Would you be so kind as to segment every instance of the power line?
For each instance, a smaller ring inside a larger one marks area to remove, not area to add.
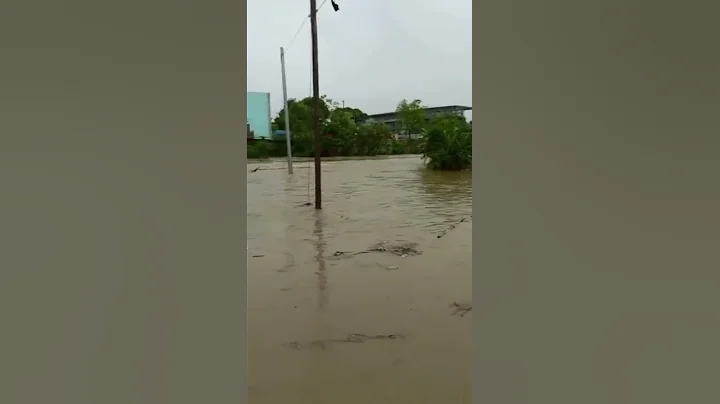
[[[317,12],[319,12],[319,11],[324,5],[327,1],[328,0],[324,0],[317,9]]]
[[[303,19],[303,20],[299,27],[293,36],[290,42],[284,49],[288,49],[294,42],[310,18],[310,14]],[[316,12],[320,10],[324,5],[327,1],[328,0],[323,0],[323,2],[317,7],[317,11]]]
[[[295,33],[290,42],[285,48],[286,49],[288,49],[294,42],[302,30],[309,19],[309,15],[308,17],[305,17],[302,22],[298,29]]]

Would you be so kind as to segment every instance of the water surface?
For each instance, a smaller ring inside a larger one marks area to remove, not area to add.
[[[300,404],[345,403],[471,403],[471,311],[463,317],[453,314],[452,302],[471,303],[471,267],[472,199],[471,173],[439,173],[425,170],[418,156],[323,162],[323,209],[319,211],[303,204],[314,201],[312,162],[296,162],[294,175],[287,175],[283,161],[248,163],[248,172],[248,308],[249,394],[251,404],[292,402]],[[413,245],[423,254],[402,256],[377,251],[353,255],[381,242]],[[366,340],[362,343],[341,341],[350,334],[392,336]]]

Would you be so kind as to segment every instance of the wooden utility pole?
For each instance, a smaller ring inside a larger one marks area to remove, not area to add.
[[[318,60],[317,14],[316,0],[310,0],[310,8],[311,10],[310,17],[312,44],[312,72],[313,94],[313,110],[312,108],[315,154],[314,158],[315,178],[315,209],[322,209],[321,204],[321,152],[322,142],[320,130],[320,106],[319,83]]]

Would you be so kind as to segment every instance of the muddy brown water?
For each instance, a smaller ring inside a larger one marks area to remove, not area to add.
[[[312,163],[296,161],[294,176],[287,175],[284,161],[249,161],[248,172],[247,201],[249,398],[251,404],[292,402],[297,403],[471,403],[471,311],[463,316],[454,315],[453,303],[472,304],[471,268],[472,200],[471,173],[438,173],[425,170],[418,155],[394,158],[328,161],[323,164],[323,210],[303,205],[314,200]],[[404,256],[381,251],[353,254],[382,243],[414,246],[421,254]]]

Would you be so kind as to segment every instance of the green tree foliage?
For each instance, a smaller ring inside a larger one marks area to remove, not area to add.
[[[436,170],[452,170],[456,171],[468,169],[472,167],[472,126],[462,117],[452,115],[435,117],[430,123],[423,141],[423,158],[426,160],[428,168]]]
[[[323,132],[326,136],[323,137],[323,148],[326,152],[326,154],[335,156],[342,155],[357,155],[355,150],[358,136],[358,125],[355,121],[352,112],[341,109],[335,109],[330,111],[329,118],[323,125]]]
[[[389,154],[394,150],[402,149],[397,147],[393,148],[391,144],[394,139],[388,127],[378,125],[366,125],[362,122],[369,116],[362,110],[351,107],[342,107],[326,96],[322,96],[320,107],[320,129],[322,136],[322,155],[327,156],[343,156]],[[313,100],[311,96],[300,100],[294,99],[288,100],[288,104],[293,151],[295,156],[312,156],[314,152],[313,127]],[[285,130],[285,117],[283,108],[274,119],[272,124],[273,128]],[[277,150],[270,152],[270,156],[285,155],[285,151],[278,145],[274,145]],[[267,154],[263,147],[256,153],[252,144],[248,150],[249,155]]]
[[[275,153],[275,149],[271,143],[266,141],[256,141],[249,145],[247,151],[247,158],[256,159],[266,159],[273,156]]]
[[[421,100],[417,99],[410,101],[404,99],[399,102],[395,112],[397,113],[401,123],[403,133],[417,135],[421,134],[426,125],[427,115],[425,108]]]
[[[391,154],[393,150],[393,143],[396,141],[389,127],[385,125],[376,123],[361,125],[358,129],[358,134],[355,142],[356,146],[355,152],[359,155],[373,156],[380,155]]]
[[[313,102],[312,96],[300,100],[292,99],[288,99],[288,109],[289,111],[291,131],[301,133],[312,132]],[[330,113],[330,104],[329,106],[327,100],[324,96],[320,101],[320,120],[321,122],[327,119]],[[273,126],[280,130],[285,130],[285,111],[284,107],[278,114],[273,121]]]
[[[324,95],[321,99],[319,125],[321,133],[322,152],[323,156],[369,156],[393,154],[423,154],[431,168],[446,169],[444,164],[440,164],[438,150],[442,150],[442,137],[438,133],[452,133],[441,118],[431,121],[429,128],[424,108],[420,99],[409,102],[403,99],[398,106],[398,114],[403,126],[408,133],[423,134],[430,128],[435,128],[432,136],[427,139],[396,139],[390,128],[384,124],[364,122],[368,115],[360,109],[349,107],[342,107]],[[288,100],[293,155],[299,157],[309,157],[314,155],[312,97],[298,100],[294,99]],[[258,140],[248,144],[248,158],[284,157],[286,153],[286,145],[284,141],[266,141]],[[285,117],[282,109],[272,122],[273,129],[285,130]],[[443,117],[455,121],[454,125],[462,132],[471,126],[462,118],[454,117]],[[449,152],[456,150],[449,147]],[[455,167],[452,162],[448,167]]]
[[[344,107],[340,107],[335,109],[336,111],[340,111],[349,113],[354,121],[359,123],[363,121],[369,116],[361,110],[356,108]]]
[[[293,154],[299,156],[309,156],[313,154],[313,97],[307,97],[300,100],[294,99],[288,99],[288,108],[289,112],[291,137],[293,141]],[[320,100],[320,114],[319,119],[322,132],[324,124],[329,118],[333,102],[323,95]],[[273,126],[280,130],[286,130],[285,123],[285,111],[283,108],[272,122]],[[270,154],[273,157],[280,153],[285,156],[285,150],[278,148],[277,152]]]

